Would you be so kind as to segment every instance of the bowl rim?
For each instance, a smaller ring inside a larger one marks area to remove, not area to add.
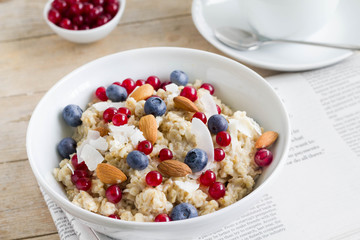
[[[165,224],[167,226],[182,225],[182,226],[194,224],[200,221],[205,221],[210,218],[214,218],[219,215],[228,213],[234,208],[246,201],[250,201],[260,194],[263,189],[276,177],[285,163],[285,158],[287,157],[290,145],[290,135],[291,137],[289,116],[283,103],[270,84],[256,72],[242,64],[231,59],[217,54],[197,49],[177,47],[151,47],[147,48],[140,48],[118,52],[113,54],[107,55],[91,61],[79,67],[63,77],[50,88],[38,103],[33,112],[27,128],[26,139],[26,149],[30,165],[38,183],[55,202],[61,203],[70,214],[83,220],[95,224],[114,228],[118,227],[141,228],[142,230],[163,228]],[[114,219],[94,213],[77,206],[67,199],[62,196],[51,188],[36,167],[35,163],[32,159],[34,158],[29,144],[31,141],[34,117],[33,116],[38,114],[39,110],[46,100],[48,96],[52,94],[63,82],[65,82],[74,75],[93,65],[115,56],[121,55],[125,56],[128,54],[140,53],[145,52],[167,53],[171,52],[178,53],[188,53],[200,55],[230,64],[247,72],[265,85],[278,102],[280,107],[281,113],[284,118],[283,126],[287,133],[284,137],[284,151],[282,152],[278,163],[269,177],[265,181],[243,198],[228,206],[211,213],[182,221],[159,222],[139,222]]]
[[[62,31],[65,33],[77,34],[80,35],[85,33],[95,33],[104,29],[104,28],[109,26],[109,24],[114,22],[119,21],[124,12],[126,5],[126,0],[118,0],[119,2],[119,7],[118,11],[114,17],[108,22],[101,26],[92,29],[84,30],[86,29],[78,30],[74,30],[62,28],[58,26],[52,22],[47,18],[47,15],[51,8],[51,3],[55,0],[48,0],[45,5],[43,9],[43,17],[46,22],[50,27],[55,29],[58,31]]]

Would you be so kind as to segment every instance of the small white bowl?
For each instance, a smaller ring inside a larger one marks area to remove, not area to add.
[[[128,239],[190,239],[197,236],[214,231],[238,218],[243,214],[262,197],[285,161],[290,143],[290,134],[289,119],[282,102],[270,85],[260,76],[250,69],[237,62],[219,55],[194,49],[161,47],[132,50],[118,53],[95,60],[77,69],[63,78],[45,94],[37,106],[33,113],[28,127],[26,140],[28,157],[30,164],[39,184],[51,198],[61,207],[87,225],[100,232],[115,238]],[[188,74],[191,82],[198,78],[215,86],[215,95],[235,110],[245,110],[249,116],[253,118],[266,130],[271,130],[279,133],[279,138],[272,148],[274,158],[272,164],[264,170],[257,182],[254,190],[244,198],[233,204],[210,214],[186,220],[160,223],[142,222],[132,222],[114,219],[96,214],[80,208],[69,201],[62,185],[56,181],[52,173],[54,168],[58,166],[61,159],[56,150],[57,145],[61,139],[71,135],[73,130],[64,123],[61,114],[64,107],[69,104],[76,104],[84,109],[92,98],[96,88],[100,86],[107,86],[114,82],[130,77],[134,79],[144,79],[148,76],[155,75],[164,81],[168,79],[171,72],[176,69],[181,69]]]
[[[107,23],[99,27],[87,30],[70,30],[62,28],[56,25],[48,20],[48,13],[51,8],[51,4],[54,0],[49,0],[46,4],[43,11],[43,15],[44,19],[51,29],[61,37],[72,42],[81,43],[88,43],[97,41],[105,37],[116,27],[120,20],[123,14],[126,4],[126,0],[119,0],[120,6],[119,4],[119,9],[116,15]]]

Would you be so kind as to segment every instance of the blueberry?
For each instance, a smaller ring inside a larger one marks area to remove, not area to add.
[[[128,165],[132,168],[137,170],[141,170],[145,169],[148,165],[149,164],[149,160],[147,156],[142,152],[135,150],[128,154],[126,160]]]
[[[205,151],[202,150],[197,148],[194,148],[187,153],[185,158],[184,163],[188,165],[192,171],[193,172],[198,172],[202,170],[206,166],[208,161],[208,157]]]
[[[195,217],[199,216],[198,215],[197,209],[192,205],[188,203],[181,203],[174,207],[170,215],[170,218],[174,221],[187,219]]]
[[[185,86],[188,82],[188,78],[187,74],[180,70],[174,70],[170,75],[170,81],[178,85],[180,85]]]
[[[155,116],[162,116],[166,111],[166,105],[164,101],[161,98],[157,97],[151,97],[145,101],[144,110],[146,114],[151,114]]]
[[[81,108],[79,106],[72,104],[68,105],[67,105],[63,110],[62,114],[63,118],[68,125],[74,127],[76,127],[82,124],[81,117],[83,112]]]
[[[106,88],[106,94],[109,99],[114,102],[120,102],[125,101],[127,97],[127,93],[126,89],[118,85],[114,84],[113,84]]]
[[[59,143],[57,147],[57,149],[61,157],[69,159],[71,154],[75,153],[76,152],[76,148],[77,144],[75,140],[69,137],[62,139]]]
[[[216,114],[212,116],[208,119],[208,128],[211,133],[216,134],[219,132],[224,131],[226,131],[228,127],[228,123],[226,119],[221,115],[220,114]]]

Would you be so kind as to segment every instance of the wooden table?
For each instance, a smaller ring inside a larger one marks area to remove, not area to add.
[[[222,54],[205,40],[196,29],[191,19],[191,0],[176,1],[156,0],[128,0],[124,15],[116,29],[104,39],[95,43],[84,45],[75,44],[62,39],[50,29],[42,18],[42,13],[46,0],[0,0],[0,130],[0,239],[59,239],[58,234],[31,170],[28,162],[25,145],[26,129],[33,110],[40,99],[51,86],[68,73],[91,60],[113,53],[130,49],[155,46],[174,46],[194,48]],[[275,72],[251,67],[263,76],[275,75]]]

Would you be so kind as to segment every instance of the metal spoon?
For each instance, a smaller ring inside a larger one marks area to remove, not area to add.
[[[356,46],[347,44],[336,44],[313,42],[304,41],[281,39],[272,39],[250,32],[241,29],[229,27],[219,27],[214,30],[215,37],[220,41],[226,45],[235,49],[242,50],[242,51],[249,50],[254,50],[260,47],[261,45],[278,42],[287,43],[291,43],[311,45],[318,46],[335,48],[353,50],[360,50],[360,46]]]

